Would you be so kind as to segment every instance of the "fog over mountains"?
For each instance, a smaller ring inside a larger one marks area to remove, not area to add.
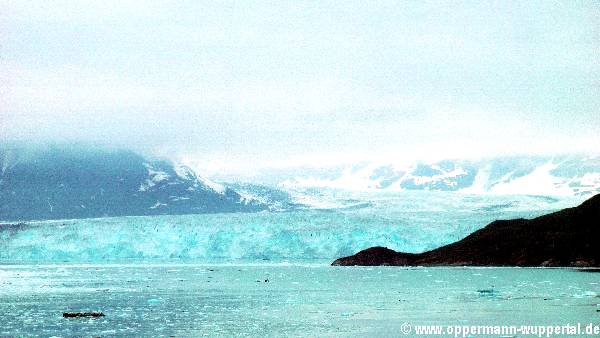
[[[230,212],[250,212],[268,209],[268,205],[241,195],[229,188],[198,176],[189,168],[162,160],[152,160],[130,151],[122,150],[90,149],[78,147],[67,147],[50,146],[38,148],[5,148],[0,150],[0,220],[56,219],[113,216]]]

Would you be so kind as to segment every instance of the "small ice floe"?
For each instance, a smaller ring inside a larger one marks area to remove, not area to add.
[[[575,298],[590,298],[597,297],[597,293],[593,291],[584,291],[586,292],[575,294],[572,296]]]
[[[152,299],[148,299],[147,302],[150,305],[158,305],[163,303],[164,302],[163,299],[159,298],[150,298]]]

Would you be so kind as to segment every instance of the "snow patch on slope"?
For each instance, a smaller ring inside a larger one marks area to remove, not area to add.
[[[148,178],[141,184],[138,190],[141,192],[147,191],[161,182],[169,179],[171,175],[169,175],[163,171],[157,170],[149,163],[144,163],[145,168],[146,166]]]
[[[190,180],[195,178],[196,177],[191,169],[184,165],[176,163],[173,163],[173,169],[178,177],[185,180]]]
[[[158,201],[152,206],[148,208],[152,209],[156,209],[159,208],[163,206],[167,206],[167,204],[162,203],[159,201]]]
[[[214,191],[220,194],[225,194],[225,193],[227,189],[224,185],[217,183],[209,179],[202,177],[197,176],[198,181],[200,181],[200,182]]]
[[[467,172],[461,168],[457,168],[453,170],[447,172],[443,170],[437,166],[431,166],[432,169],[439,170],[440,174],[429,176],[416,176],[409,174],[404,176],[405,179],[411,179],[415,185],[424,185],[436,182],[443,182],[450,187],[458,185],[456,182],[451,180],[452,179],[467,174]]]
[[[512,157],[474,161],[462,160],[448,160],[435,163],[417,163],[409,167],[397,168],[389,164],[373,163],[362,163],[342,169],[338,175],[333,177],[325,172],[323,176],[313,173],[309,176],[296,175],[279,183],[279,187],[291,190],[300,190],[313,188],[322,189],[327,188],[361,192],[376,191],[389,191],[393,192],[411,190],[452,191],[473,194],[513,195],[517,194],[563,196],[584,196],[600,193],[600,161],[598,157],[573,156],[541,157]]]
[[[469,194],[481,194],[486,192],[489,184],[490,178],[491,167],[489,165],[485,167],[478,170],[472,185],[466,188],[458,190],[458,192]]]
[[[493,185],[489,190],[490,193],[503,195],[508,194],[533,194],[540,195],[563,196],[573,196],[573,191],[569,188],[565,179],[555,177],[549,173],[558,167],[558,165],[550,162],[537,168],[527,175],[509,180],[502,180],[498,183]]]
[[[288,189],[319,188],[329,188],[356,191],[371,191],[381,189],[383,181],[387,178],[382,175],[376,175],[375,172],[383,165],[375,163],[362,167],[351,167],[344,170],[340,176],[334,179],[328,179],[316,178],[312,176],[308,177],[301,177],[297,176],[292,179],[285,180],[277,186]],[[389,166],[396,172],[404,170],[404,169]],[[400,187],[393,190],[403,190]]]

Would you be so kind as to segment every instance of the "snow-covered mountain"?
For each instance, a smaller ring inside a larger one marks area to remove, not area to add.
[[[238,193],[232,189],[198,176],[188,167],[161,160],[150,160],[130,151],[58,146],[32,147],[4,147],[0,149],[0,220],[60,219],[111,216],[230,212],[245,212],[267,210],[271,205]]]
[[[596,156],[570,155],[571,156],[537,157],[508,157],[480,160],[446,160],[433,163],[419,162],[407,165],[396,165],[384,163],[364,162],[358,164],[324,169],[322,176],[313,168],[309,175],[295,174],[290,178],[282,180],[278,185],[283,188],[294,190],[310,188],[329,188],[362,191],[391,191],[414,190],[451,191],[479,194],[483,193],[502,194],[520,194],[566,196],[586,196],[600,192],[600,157]]]
[[[268,186],[267,185],[247,183],[223,183],[224,186],[237,192],[241,197],[242,202],[247,203],[257,203],[268,206],[268,211],[286,211],[298,208],[309,208],[312,206],[303,202],[301,199],[297,198],[297,194],[291,193],[285,189]]]
[[[407,165],[373,162],[324,167],[281,168],[264,172],[249,183],[218,183],[198,175],[188,167],[168,161],[150,159],[127,150],[94,149],[87,147],[60,146],[16,147],[0,146],[0,220],[10,221],[16,220],[82,218],[112,216],[230,212],[279,211],[301,208],[338,208],[340,204],[328,191],[339,190],[364,192],[418,190],[462,192],[476,194],[507,194],[584,197],[600,192],[600,157],[578,155],[545,157],[508,157],[479,160],[446,160],[433,163],[418,162]],[[351,201],[341,203],[342,207],[356,207],[365,201]]]

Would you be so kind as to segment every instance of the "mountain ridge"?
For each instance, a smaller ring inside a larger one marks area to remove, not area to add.
[[[410,164],[398,165],[382,162],[364,162],[336,167],[319,170],[311,169],[307,174],[301,172],[290,174],[291,178],[285,178],[278,182],[278,186],[287,189],[328,188],[362,191],[400,191],[413,190],[452,191],[465,193],[510,195],[515,194],[561,196],[591,196],[600,192],[600,157],[585,155],[562,155],[560,156],[522,156],[502,157],[477,160],[444,160],[436,162],[415,162]]]
[[[190,168],[164,160],[146,158],[130,150],[55,146],[51,145],[37,148],[7,147],[0,149],[0,219],[8,221],[42,219],[86,218],[113,216],[134,216],[168,214],[233,212],[250,212],[267,210],[269,206],[254,199],[245,198],[232,189],[196,175]]]

